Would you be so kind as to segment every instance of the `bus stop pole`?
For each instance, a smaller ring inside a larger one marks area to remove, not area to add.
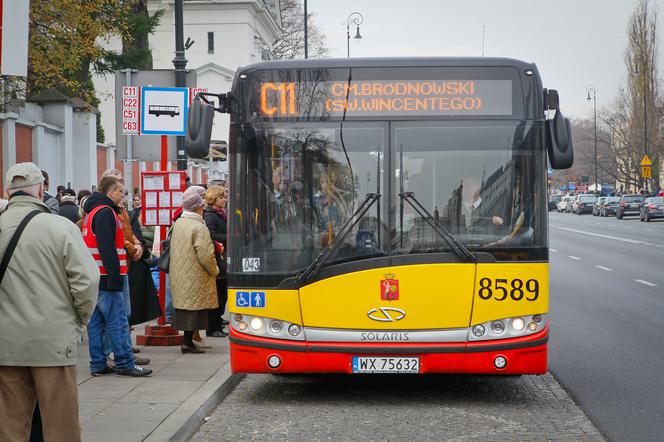
[[[158,319],[158,324],[163,326],[166,322],[165,309],[166,275],[161,269],[159,272],[159,301],[162,313],[162,316]],[[168,139],[167,135],[161,135],[161,152],[160,171],[167,171],[168,167]],[[166,239],[167,226],[159,226],[160,232],[159,238],[162,241]]]

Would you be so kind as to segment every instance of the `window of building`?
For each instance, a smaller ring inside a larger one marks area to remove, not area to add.
[[[208,49],[208,53],[214,53],[214,32],[209,32],[207,33]]]

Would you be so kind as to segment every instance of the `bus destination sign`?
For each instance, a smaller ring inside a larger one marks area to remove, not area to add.
[[[347,116],[372,116],[376,117],[405,116],[512,115],[512,80],[374,80],[372,81],[354,81],[349,83],[342,81],[320,82],[265,82],[260,84],[260,113],[263,118],[290,118],[311,115],[327,117],[342,117],[345,111]]]

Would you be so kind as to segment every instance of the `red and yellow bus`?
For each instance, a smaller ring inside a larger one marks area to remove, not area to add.
[[[229,147],[229,201],[228,262],[231,369],[237,373],[448,373],[537,374],[547,371],[547,345],[549,330],[547,167],[566,168],[572,163],[569,123],[559,112],[557,92],[543,88],[536,65],[511,59],[489,58],[398,58],[279,61],[260,63],[239,70],[230,93],[221,97],[231,115]],[[195,102],[189,126],[202,128],[188,137],[187,146],[195,145],[197,132],[209,139],[211,106],[203,99]]]

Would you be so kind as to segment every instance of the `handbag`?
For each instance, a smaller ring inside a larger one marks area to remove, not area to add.
[[[40,210],[34,210],[29,213],[20,223],[17,228],[9,242],[7,248],[0,264],[0,285],[8,267],[9,262],[13,254],[19,239],[28,223],[33,218],[41,212]]]
[[[170,253],[170,248],[172,231],[174,227],[173,225],[168,231],[167,236],[165,240],[161,241],[161,251],[160,255],[158,259],[157,266],[159,269],[165,273],[169,273]]]

